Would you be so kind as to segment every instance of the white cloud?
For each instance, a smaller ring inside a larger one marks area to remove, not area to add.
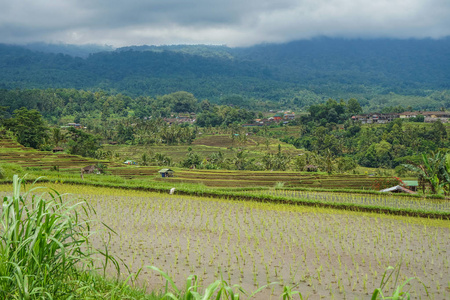
[[[394,37],[403,38],[416,37],[420,38],[427,37],[438,38],[450,35],[450,1],[446,0],[258,0],[194,0],[64,0],[60,1],[40,0],[0,0],[0,43],[20,43],[36,41],[61,42],[81,44],[90,43],[111,44],[117,46],[136,44],[179,44],[184,43],[227,44],[231,46],[244,46],[264,42],[280,42],[317,36],[356,37]]]

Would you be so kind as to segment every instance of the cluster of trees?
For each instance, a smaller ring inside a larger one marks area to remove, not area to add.
[[[191,144],[195,138],[198,130],[192,126],[174,124],[170,125],[161,118],[154,118],[146,120],[132,118],[119,122],[116,126],[109,129],[105,128],[104,130],[109,139],[121,143],[144,145],[165,144],[169,145],[180,144]]]
[[[350,157],[363,166],[378,168],[396,168],[401,171],[401,165],[410,160],[417,161],[421,153],[427,153],[450,147],[447,131],[445,126],[439,121],[429,124],[410,122],[397,119],[385,125],[371,125],[362,126],[357,122],[346,120],[342,126],[338,126],[334,123],[328,123],[323,126],[314,122],[311,122],[301,126],[301,136],[297,138],[293,136],[282,138],[282,141],[292,144],[299,148],[303,148],[323,155],[329,150],[334,157]]]
[[[49,137],[48,132],[48,128],[40,113],[36,110],[29,110],[25,108],[21,108],[13,112],[13,116],[10,118],[1,118],[1,125],[13,132],[16,137],[18,142],[26,147],[30,147],[38,149],[42,147],[47,141]],[[7,110],[4,106],[2,110]]]
[[[42,90],[38,89],[26,90],[10,90],[0,89],[0,105],[8,107],[6,112],[10,114],[14,111],[23,107],[30,109],[36,109],[47,119],[55,123],[66,116],[71,116],[74,122],[78,123],[82,118],[101,118],[105,120],[112,118],[126,117],[132,115],[142,118],[152,116],[158,116],[167,117],[174,113],[185,112],[200,112],[200,107],[199,102],[192,94],[181,91],[154,98],[150,97],[140,97],[134,98],[121,94],[111,94],[104,91],[91,92],[87,91],[71,89],[50,89]]]
[[[6,107],[5,117],[11,117],[14,111],[23,107],[38,110],[46,120],[53,124],[66,125],[62,122],[86,123],[90,120],[99,120],[103,122],[131,117],[143,119],[150,117],[170,117],[174,115],[186,113],[196,113],[198,126],[215,126],[248,122],[256,116],[252,111],[258,109],[267,111],[276,107],[290,108],[309,106],[308,111],[311,115],[303,117],[302,123],[314,122],[323,126],[329,123],[341,124],[352,115],[362,112],[362,103],[368,103],[365,99],[356,100],[352,98],[347,102],[342,100],[338,101],[332,99],[320,104],[323,99],[306,90],[298,91],[280,99],[278,104],[246,97],[236,94],[221,96],[217,103],[211,102],[207,99],[199,100],[192,94],[184,91],[180,91],[156,97],[146,96],[131,97],[120,93],[110,93],[100,90],[94,92],[74,89],[50,89],[12,90],[0,89],[0,106]],[[435,92],[432,97],[441,101],[440,108],[445,106],[446,98],[450,104],[450,93],[443,92],[439,93]],[[397,105],[397,106],[384,106],[383,112],[395,112],[404,111],[413,107]],[[429,98],[426,102],[433,102]]]
[[[333,173],[338,172],[342,173],[354,169],[357,165],[355,161],[349,157],[335,158],[328,154],[322,155],[312,152],[306,151],[301,155],[294,156],[282,151],[279,144],[278,151],[274,153],[268,152],[261,156],[256,157],[243,147],[234,148],[232,155],[226,155],[220,151],[203,156],[189,147],[185,157],[177,164],[176,164],[170,156],[160,153],[155,153],[151,155],[144,153],[139,163],[142,165],[147,165],[172,166],[176,165],[185,168],[206,169],[248,170],[257,171],[271,170],[276,171],[294,170],[299,171],[305,171],[307,166],[311,165],[315,167],[313,171],[325,171],[329,173]]]
[[[51,123],[57,124],[62,120],[68,120],[79,123],[88,119],[100,119],[104,122],[113,119],[121,119],[133,116],[142,119],[150,117],[169,117],[182,113],[199,113],[200,124],[218,125],[239,122],[245,122],[255,115],[243,107],[245,106],[255,108],[255,99],[246,99],[238,95],[224,96],[220,99],[220,103],[212,103],[206,99],[200,101],[192,94],[184,91],[180,91],[157,97],[143,96],[134,98],[121,94],[113,94],[102,91],[93,92],[71,89],[52,89],[12,90],[0,89],[0,105],[5,107],[5,117],[10,117],[14,111],[23,107],[37,110]]]
[[[302,123],[314,122],[322,126],[332,123],[337,124],[341,124],[348,120],[352,116],[363,112],[360,104],[357,99],[352,98],[346,103],[342,98],[339,103],[333,99],[328,99],[326,103],[322,104],[312,105],[308,108],[309,115],[302,117]]]
[[[80,155],[84,156],[95,157],[97,151],[101,146],[100,137],[72,127],[68,127],[67,131],[63,131],[59,128],[49,128],[39,111],[34,109],[29,110],[24,107],[14,111],[10,118],[0,118],[0,125],[10,131],[19,143],[27,147],[43,150],[50,150],[54,147],[66,142],[68,146],[68,152],[72,154]]]
[[[197,116],[196,124],[201,127],[229,126],[231,124],[236,124],[251,123],[256,117],[256,113],[248,110],[237,107],[233,107],[225,105],[213,105],[203,110],[203,112]]]
[[[249,157],[249,152],[242,148],[238,148],[230,158],[226,158],[222,151],[216,152],[204,157],[190,149],[186,155],[185,159],[180,162],[180,167],[203,169],[218,169],[241,170],[278,170],[275,166],[269,165],[264,163],[265,157],[261,160]],[[282,166],[280,170],[288,168],[287,163],[290,161],[286,161],[286,164]]]

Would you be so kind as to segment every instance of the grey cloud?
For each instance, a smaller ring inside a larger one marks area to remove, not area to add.
[[[450,35],[450,1],[446,0],[262,0],[197,0],[193,1],[179,0],[152,0],[148,1],[136,0],[67,0],[61,1],[39,0],[0,0],[0,42],[26,42],[37,41],[77,43],[103,43],[121,46],[132,44],[167,44],[190,43],[227,44],[232,46],[247,45],[264,42],[281,42],[320,35],[346,37],[397,37],[401,38],[418,37],[430,37],[437,38]]]

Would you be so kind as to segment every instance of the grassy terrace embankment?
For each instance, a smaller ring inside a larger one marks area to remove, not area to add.
[[[64,153],[54,153],[50,151],[39,151],[35,149],[25,147],[10,139],[0,138],[0,163],[12,163],[17,164],[25,168],[39,168],[44,170],[48,170],[56,167],[60,170],[71,171],[75,171],[79,172],[80,168],[100,162],[112,165],[106,161],[102,161]]]

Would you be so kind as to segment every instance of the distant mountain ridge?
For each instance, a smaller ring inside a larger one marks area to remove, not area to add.
[[[30,50],[44,53],[63,54],[69,55],[75,57],[87,58],[90,54],[99,52],[112,51],[115,49],[112,46],[104,45],[89,44],[85,45],[75,45],[59,43],[60,44],[52,44],[40,42],[36,43],[32,43],[24,45],[24,47]]]
[[[321,99],[357,97],[369,100],[391,93],[402,95],[424,97],[436,91],[450,90],[450,38],[439,39],[403,40],[381,39],[374,40],[318,38],[281,44],[266,44],[245,48],[231,48],[224,46],[190,45],[146,46],[132,46],[115,49],[100,47],[101,52],[92,53],[82,58],[75,55],[59,54],[31,50],[26,47],[0,44],[0,88],[72,88],[92,90],[103,89],[113,92],[119,92],[133,96],[145,95],[156,96],[182,90],[193,93],[197,98],[217,101],[225,95],[237,94],[244,97],[286,103],[299,99],[299,106],[304,106]],[[84,49],[78,45],[78,52],[96,51],[94,46]],[[71,53],[71,46],[58,48]],[[59,47],[48,47],[55,50]]]

